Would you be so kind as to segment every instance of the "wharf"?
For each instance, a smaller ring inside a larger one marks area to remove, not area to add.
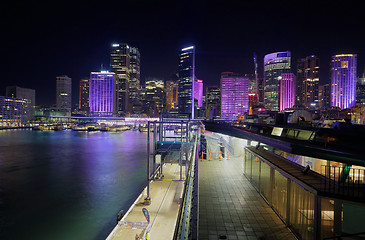
[[[236,158],[230,157],[229,159],[206,161],[199,161],[199,240],[222,239],[227,239],[231,240],[238,239],[287,239],[285,240],[297,239],[294,235],[285,225],[275,213],[271,207],[265,202],[243,174],[243,157]]]
[[[147,205],[143,204],[145,197],[145,191],[140,195],[136,202],[116,226],[107,238],[109,240],[135,239],[136,235],[138,235],[145,230],[142,228],[136,228],[120,224],[124,222],[130,222],[147,223],[146,219],[142,213],[142,209],[145,208],[149,211],[151,228],[150,233],[150,240],[159,239],[172,239],[175,229],[175,227],[179,211],[184,187],[184,181],[178,181],[180,174],[179,170],[180,168],[178,164],[165,164],[163,168],[164,178],[163,180],[155,180],[151,182],[150,187],[151,204]]]

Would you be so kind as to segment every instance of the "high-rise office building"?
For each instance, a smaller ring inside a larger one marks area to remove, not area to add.
[[[248,111],[249,107],[249,91],[248,93],[249,85],[249,77],[243,77],[237,74],[230,72],[225,72],[221,74],[220,84],[221,94],[221,118],[226,119],[237,119],[237,117],[243,114]]]
[[[132,47],[125,43],[115,43],[111,45],[110,64],[111,72],[114,72],[117,76],[116,88],[118,99],[118,115],[124,115],[129,111],[133,111],[133,105],[139,105],[140,87],[140,54],[138,48]]]
[[[0,126],[5,127],[21,126],[21,124],[25,121],[30,120],[25,118],[24,117],[24,111],[23,107],[27,105],[27,100],[25,99],[16,98],[0,96]]]
[[[365,71],[362,76],[357,78],[356,93],[356,104],[361,104],[365,105]]]
[[[280,108],[280,82],[281,74],[286,73],[291,73],[291,54],[289,50],[285,52],[277,52],[265,55],[264,60],[264,98],[265,108],[269,108],[273,111],[278,111]]]
[[[297,70],[296,97],[296,105],[305,106],[309,108],[314,107],[318,107],[319,105],[318,91],[319,77],[320,62],[318,56],[312,55],[298,60]]]
[[[111,117],[117,115],[117,102],[118,98],[117,97],[116,84],[117,78],[116,74],[112,72],[103,71],[101,72],[91,72],[90,77],[90,115],[93,116]]]
[[[191,47],[184,48],[180,51],[179,56],[179,60],[178,73],[179,77],[178,86],[179,87],[178,94],[178,100],[179,106],[178,104],[179,113],[184,114],[191,114],[191,118],[194,118],[194,106],[193,102],[194,94],[194,89],[195,67],[195,50],[194,46],[189,46]]]
[[[295,104],[296,89],[295,84],[296,86],[296,78],[294,74],[292,73],[284,73],[281,75],[280,84],[280,111],[284,110],[288,108],[292,108]]]
[[[342,109],[352,108],[355,104],[356,85],[357,69],[357,54],[340,54],[332,56],[331,67],[331,106],[335,107],[339,107]]]
[[[178,82],[173,80],[168,80],[170,81],[166,81],[165,89],[166,95],[166,110],[169,111],[170,111],[178,106]]]
[[[221,106],[221,92],[219,87],[217,86],[208,86],[206,89],[206,97],[205,101],[206,105],[206,118],[210,119],[213,118],[220,118]]]
[[[195,79],[194,84],[194,99],[196,107],[201,108],[203,107],[203,80],[199,79]]]
[[[24,102],[22,106],[23,112],[23,120],[27,120],[31,119],[34,115],[35,107],[35,90],[33,89],[23,88],[16,86],[9,86],[7,87],[6,88],[6,97],[15,98],[24,100]]]
[[[129,96],[130,110],[132,113],[136,113],[140,111],[140,107],[139,109],[140,103],[140,53],[138,48],[130,46],[130,69],[129,74],[130,72],[129,83]]]
[[[84,78],[80,80],[79,85],[79,110],[82,111],[88,112],[90,109],[90,79],[88,78]]]
[[[330,89],[330,84],[323,84],[325,85],[320,85],[319,88],[318,93],[319,91],[319,105],[321,109],[326,109],[330,107],[331,93],[330,94],[331,87]]]
[[[145,87],[145,97],[144,102],[146,107],[145,111],[149,116],[154,117],[158,117],[165,105],[165,95],[164,86],[164,82],[165,81],[154,78],[149,78],[146,80]]]
[[[58,111],[67,116],[71,116],[71,103],[72,99],[71,95],[72,91],[72,79],[65,75],[61,76],[56,77],[56,104]]]

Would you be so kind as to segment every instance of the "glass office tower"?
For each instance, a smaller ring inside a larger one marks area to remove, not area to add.
[[[70,116],[71,114],[71,103],[72,97],[71,99],[72,87],[72,79],[65,75],[61,76],[56,77],[56,103],[58,111],[62,112],[63,115]]]
[[[285,52],[277,52],[265,55],[264,60],[264,98],[265,108],[269,108],[273,111],[278,111],[280,108],[280,80],[281,74],[286,73],[291,73],[291,54],[289,50]]]
[[[86,78],[84,78],[80,80],[79,87],[79,110],[88,112],[90,109],[90,79]]]
[[[221,74],[220,84],[221,94],[221,119],[237,119],[237,117],[243,114],[248,111],[249,107],[249,77],[243,77],[237,74],[230,72],[225,72]]]
[[[288,108],[292,108],[295,104],[296,88],[296,76],[292,73],[286,73],[281,75],[280,84],[280,111],[284,110]]]
[[[332,56],[331,67],[331,107],[339,107],[342,109],[352,108],[355,104],[357,68],[357,54],[341,54]]]
[[[298,60],[297,70],[296,97],[296,104],[308,107],[308,108],[313,107],[319,107],[319,76],[320,64],[319,59],[316,55],[312,55]]]
[[[90,115],[93,116],[111,117],[116,115],[118,109],[117,108],[116,85],[117,77],[115,73],[104,71],[100,72],[92,72],[90,76]]]
[[[194,106],[193,102],[194,94],[194,89],[195,67],[195,46],[189,46],[191,47],[183,48],[180,52],[179,57],[178,76],[179,74],[178,87],[179,87],[178,92],[178,105],[179,113],[184,114],[191,114],[191,118],[194,118]]]

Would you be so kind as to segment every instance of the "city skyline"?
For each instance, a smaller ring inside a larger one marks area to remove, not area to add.
[[[300,58],[314,54],[321,59],[321,81],[329,82],[329,64],[332,55],[344,53],[358,54],[358,72],[363,72],[365,48],[362,43],[363,34],[360,30],[362,25],[360,8],[356,8],[355,4],[342,5],[335,1],[328,4],[311,1],[303,2],[300,6],[287,2],[244,3],[235,1],[227,2],[213,2],[208,3],[200,2],[175,3],[163,2],[152,3],[144,2],[126,4],[126,7],[135,8],[140,14],[130,25],[121,27],[123,23],[121,15],[111,13],[118,11],[120,4],[107,4],[103,6],[90,4],[84,5],[69,5],[62,3],[54,5],[39,5],[31,3],[11,4],[5,8],[6,13],[2,16],[6,38],[2,39],[4,51],[3,65],[6,70],[0,89],[4,93],[5,86],[16,85],[28,88],[33,88],[38,92],[37,104],[54,103],[50,90],[55,88],[54,77],[65,74],[71,77],[76,82],[89,75],[91,71],[100,71],[102,65],[109,70],[109,47],[112,42],[127,42],[141,50],[141,81],[150,76],[167,80],[170,75],[176,72],[178,59],[176,52],[180,49],[193,44],[196,48],[196,78],[204,79],[205,85],[218,85],[221,72],[230,71],[241,73],[254,73],[253,52],[257,54],[259,76],[263,77],[263,56],[269,53],[288,50],[292,53],[293,62]],[[23,70],[14,77],[13,73],[17,68],[14,63],[20,54],[25,64]],[[77,84],[73,84],[73,99],[76,104],[77,98]],[[331,18],[336,11],[342,12],[344,16],[340,19]],[[304,32],[300,30],[302,25],[316,26]],[[286,25],[287,29],[277,29],[276,25]],[[105,18],[93,18],[96,12]],[[332,28],[346,26],[339,32]],[[124,14],[123,18],[132,16],[133,12]],[[312,14],[310,18],[302,17],[308,12]],[[313,40],[308,41],[306,36],[314,36]],[[25,34],[27,37],[27,44],[23,44]],[[101,31],[96,36],[95,31]],[[221,35],[222,30],[227,33]]]

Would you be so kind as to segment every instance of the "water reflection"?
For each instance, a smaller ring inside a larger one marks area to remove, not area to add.
[[[130,131],[119,133],[98,132],[84,133],[68,131],[58,132],[36,132],[20,130],[21,131],[0,131],[0,239],[104,239],[115,223],[115,216],[121,208],[126,209],[140,192],[145,181],[146,164],[146,134]]]

